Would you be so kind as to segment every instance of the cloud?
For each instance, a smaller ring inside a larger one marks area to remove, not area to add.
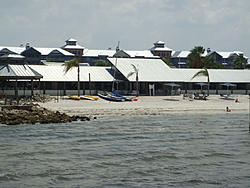
[[[223,0],[219,1],[215,0],[208,0],[204,1],[196,0],[184,0],[180,1],[172,0],[133,0],[121,1],[107,0],[103,1],[93,0],[73,0],[69,1],[53,0],[48,1],[44,0],[21,0],[17,1],[11,0],[2,0],[0,10],[1,13],[0,22],[5,26],[0,28],[0,35],[5,37],[0,37],[0,45],[17,45],[29,41],[31,45],[38,46],[56,47],[64,45],[64,41],[71,37],[77,39],[79,44],[91,49],[106,49],[109,47],[115,48],[119,40],[123,49],[147,49],[152,47],[154,42],[158,40],[165,41],[167,46],[175,50],[189,50],[196,45],[201,45],[215,50],[226,51],[241,50],[250,56],[250,49],[249,45],[250,41],[250,1],[240,0]]]

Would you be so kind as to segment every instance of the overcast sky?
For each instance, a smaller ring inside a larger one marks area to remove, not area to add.
[[[153,47],[153,43],[159,40],[164,41],[168,47],[175,51],[182,50],[190,50],[195,46],[209,47],[213,50],[220,51],[242,51],[246,56],[250,57],[250,0],[124,0],[16,0],[0,0],[0,45],[5,46],[18,46],[22,43],[29,42],[31,46],[38,47],[59,47],[63,46],[68,38],[73,38],[77,40],[79,45],[89,49],[107,49],[110,47],[114,50],[120,40],[120,48],[126,50],[145,50]]]

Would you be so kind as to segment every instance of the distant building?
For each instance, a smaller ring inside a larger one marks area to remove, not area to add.
[[[230,69],[233,68],[232,64],[235,58],[236,57],[240,54],[242,54],[244,53],[239,51],[227,52],[223,52],[212,51],[206,55],[209,56],[211,55],[214,56],[215,60],[214,63],[218,64],[222,64],[226,69]]]
[[[214,56],[215,60],[214,61],[215,64],[219,64],[223,65],[226,69],[231,69],[233,68],[232,64],[236,56],[240,55],[238,54],[243,54],[243,52],[236,51],[230,52],[220,52],[208,50],[204,52],[203,56],[210,56],[210,55]],[[175,67],[180,68],[189,68],[189,63],[187,59],[188,55],[189,55],[190,51],[175,51],[171,57],[171,62]],[[247,58],[246,56],[245,58]],[[247,61],[246,62],[247,64]]]
[[[165,46],[165,42],[161,41],[155,42],[153,47],[147,50],[121,50],[118,43],[117,48],[113,50],[110,48],[106,50],[98,50],[88,49],[77,44],[77,39],[70,38],[64,42],[66,42],[66,44],[60,48],[46,48],[34,47],[27,43],[18,47],[12,47],[0,46],[0,63],[3,64],[9,62],[16,64],[25,63],[33,65],[49,62],[57,63],[55,62],[61,63],[75,58],[81,63],[89,64],[90,66],[94,66],[96,61],[101,60],[108,62],[108,58],[131,58],[160,59],[165,58],[170,59],[170,62],[177,68],[189,68],[189,63],[187,59],[190,51],[175,51]],[[233,68],[232,65],[234,58],[240,54],[243,54],[243,52],[236,51],[230,52],[224,52],[212,51],[209,47],[202,56],[206,56],[213,55],[215,58],[214,64],[222,64],[225,68],[229,69]]]
[[[65,45],[61,47],[62,49],[67,51],[75,55],[74,59],[75,58],[80,62],[82,62],[82,57],[84,53],[84,47],[81,46],[77,44],[77,40],[76,40],[72,38],[69,39],[65,41],[66,43]]]
[[[161,58],[169,58],[171,57],[172,49],[168,48],[165,46],[165,42],[161,41],[158,41],[154,43],[154,47],[153,47],[149,49],[154,56],[159,56]]]

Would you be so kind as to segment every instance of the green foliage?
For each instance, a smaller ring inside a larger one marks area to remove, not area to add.
[[[77,59],[74,59],[67,61],[63,64],[61,65],[64,66],[65,66],[65,71],[64,69],[65,73],[66,74],[71,68],[75,67],[79,67],[80,65],[80,64]]]
[[[205,76],[209,78],[209,74],[207,68],[203,67],[202,70],[198,71],[191,79],[191,80],[198,76]]]
[[[78,89],[78,96],[80,96],[80,64],[77,59],[74,59],[67,61],[63,64],[61,65],[66,67],[65,68],[64,70],[65,74],[71,69],[74,67],[77,67],[77,77],[78,85],[77,83]]]
[[[204,50],[206,49],[201,46],[197,46],[193,48],[190,52],[190,53],[187,58],[190,63],[190,68],[198,68],[205,67],[206,62],[204,57],[202,57],[202,54],[206,51]]]
[[[213,68],[214,62],[215,59],[213,55],[208,55],[210,56],[207,56],[204,58],[206,66],[206,67],[211,68]]]
[[[213,69],[225,69],[225,66],[221,64],[219,64],[213,63],[212,68]]]
[[[162,58],[162,61],[166,63],[164,64],[167,64],[169,66],[173,66],[173,64],[171,63],[169,58]]]
[[[97,60],[94,65],[97,66],[110,66],[110,63],[107,62],[103,60]]]
[[[207,93],[209,96],[209,90],[210,78],[208,70],[206,67],[203,67],[202,70],[199,71],[195,74],[194,75],[191,79],[191,80],[198,76],[206,76],[207,77],[208,89]]]
[[[139,83],[139,79],[138,75],[139,71],[138,67],[134,66],[136,65],[131,64],[132,68],[133,66],[134,71],[133,71],[129,73],[128,72],[127,78],[128,78],[134,74],[136,74],[136,97],[138,97],[138,93],[140,93],[138,91],[139,87],[138,89],[139,85],[138,81]]]
[[[233,62],[232,65],[235,69],[241,69],[245,68],[245,63],[246,65],[247,60],[248,59],[244,58],[243,54],[239,54],[239,55],[235,57]]]

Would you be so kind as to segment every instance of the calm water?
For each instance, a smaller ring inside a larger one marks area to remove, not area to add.
[[[221,187],[250,187],[250,135],[248,131],[248,114],[233,114],[207,115],[180,115],[150,116],[128,116],[101,118],[87,122],[78,122],[66,124],[27,125],[11,126],[0,126],[0,160],[1,164],[0,173],[0,187],[102,187],[200,187],[208,188]]]

